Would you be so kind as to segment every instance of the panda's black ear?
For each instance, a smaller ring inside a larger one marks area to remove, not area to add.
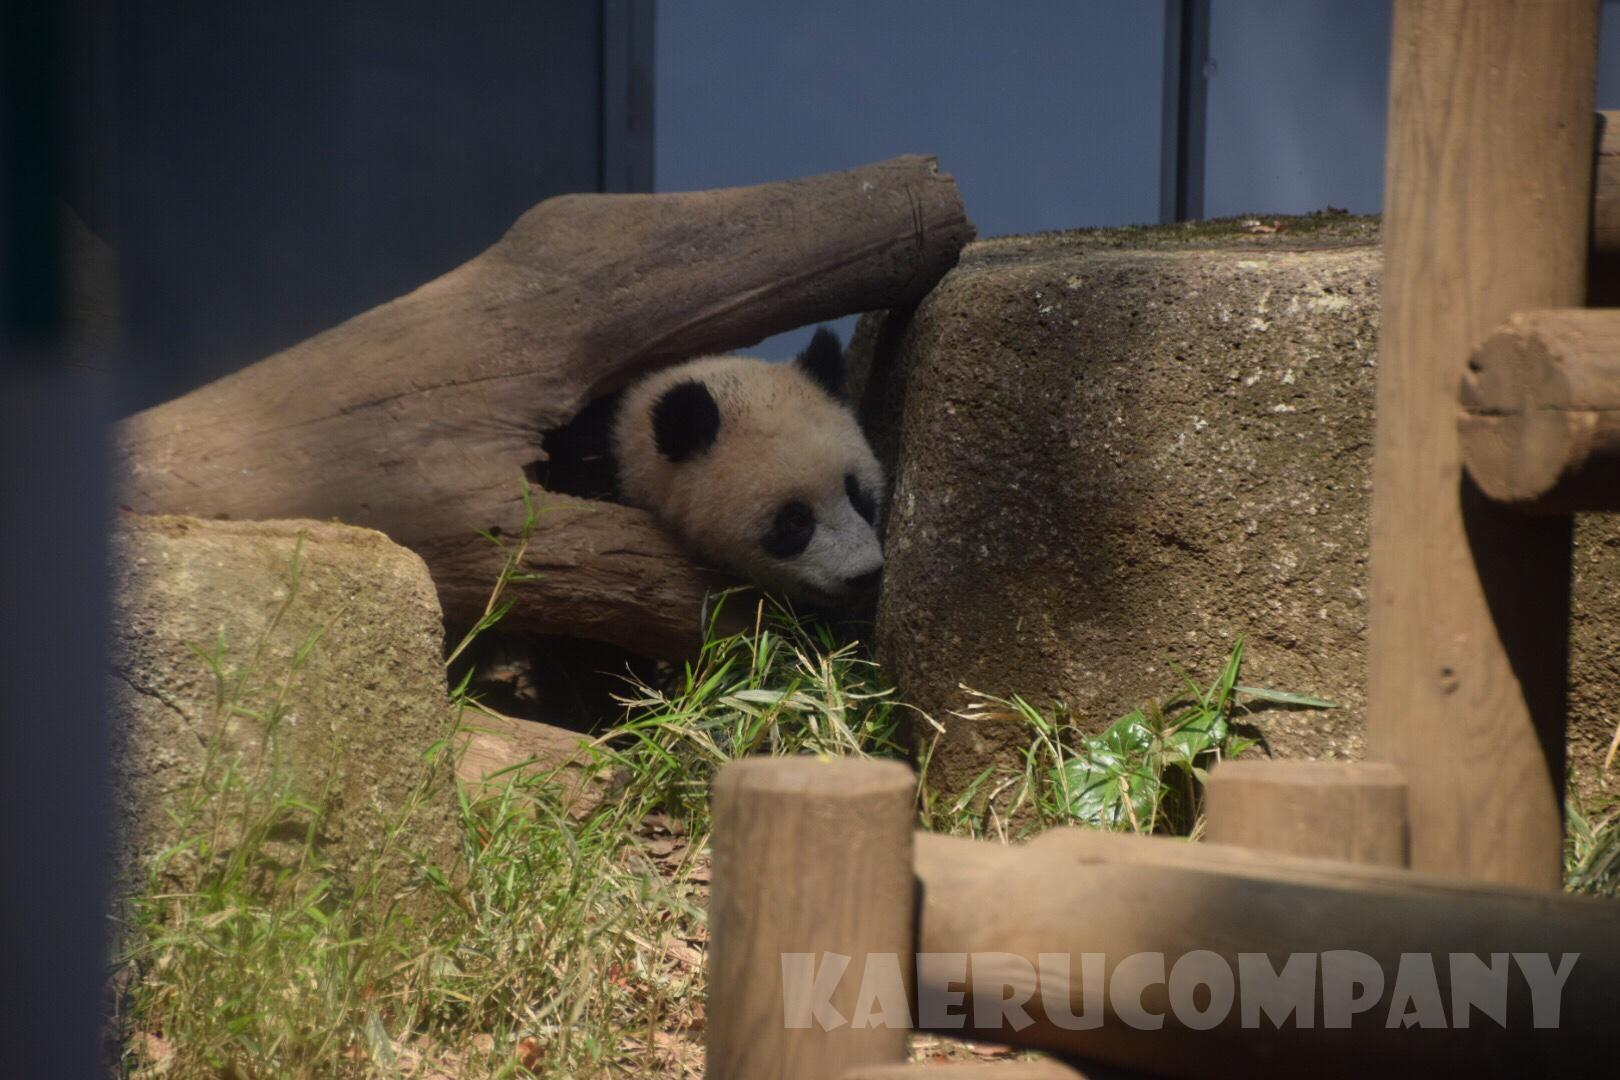
[[[843,350],[838,338],[832,330],[824,326],[817,329],[806,349],[795,358],[797,365],[831,396],[842,401],[845,394],[845,360]]]
[[[703,453],[713,445],[718,434],[721,420],[719,408],[708,388],[699,380],[689,379],[675,384],[658,397],[650,411],[655,444],[659,453],[671,462],[680,463]]]

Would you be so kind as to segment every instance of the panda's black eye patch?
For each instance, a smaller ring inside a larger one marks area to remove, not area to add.
[[[774,517],[769,530],[761,540],[761,547],[772,557],[785,559],[799,555],[806,549],[814,532],[816,524],[813,510],[806,503],[791,500],[780,507]]]
[[[716,440],[721,421],[718,405],[707,387],[697,379],[687,379],[669,387],[653,404],[651,419],[655,446],[660,454],[674,464],[691,459],[708,450]]]
[[[851,505],[862,518],[870,524],[875,524],[875,502],[871,494],[863,489],[855,475],[851,473],[845,475],[845,489]]]

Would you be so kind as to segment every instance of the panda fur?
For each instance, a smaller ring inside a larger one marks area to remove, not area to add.
[[[589,461],[572,493],[612,498],[648,510],[700,559],[796,601],[838,610],[858,603],[874,589],[884,563],[875,520],[885,486],[881,468],[844,399],[844,355],[835,334],[822,327],[799,358],[788,364],[730,355],[696,359],[655,372],[629,387],[614,400],[594,403],[589,425],[607,434],[591,452],[582,455],[567,436],[546,442],[548,451]]]

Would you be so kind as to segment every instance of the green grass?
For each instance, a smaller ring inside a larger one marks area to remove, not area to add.
[[[619,1052],[620,1031],[661,1019],[658,983],[644,979],[667,949],[637,933],[692,917],[634,857],[635,831],[607,812],[578,822],[565,814],[557,786],[544,777],[516,779],[493,797],[471,801],[451,780],[456,731],[472,702],[462,684],[447,703],[445,736],[422,751],[420,779],[359,868],[341,874],[323,859],[317,839],[332,808],[325,797],[300,797],[277,744],[289,692],[324,634],[342,632],[341,615],[298,648],[284,671],[266,671],[266,641],[298,596],[304,560],[300,541],[289,564],[286,595],[260,639],[239,651],[222,637],[198,655],[215,676],[208,755],[198,781],[168,808],[182,841],[151,860],[146,886],[122,903],[115,1020],[128,1037],[122,1065],[132,1075],[265,1077],[518,1075],[524,1059],[552,1075],[583,1074]],[[461,809],[462,851],[454,866],[435,866],[412,850],[412,817],[428,799],[453,799]],[[478,632],[499,619],[501,592],[514,575],[535,518],[531,505],[522,540],[513,546]],[[224,728],[245,718],[264,734],[241,752],[225,753]],[[684,988],[671,983],[668,996],[685,998]]]
[[[343,633],[341,617],[299,648],[287,670],[267,671],[264,644],[216,641],[198,656],[216,678],[211,724],[251,720],[267,737],[241,753],[214,753],[196,786],[170,808],[185,841],[153,860],[146,886],[124,900],[115,986],[126,1074],[170,1077],[547,1076],[684,1075],[701,1054],[709,782],[723,763],[751,753],[907,757],[911,730],[929,731],[932,721],[896,702],[874,663],[823,626],[766,602],[743,633],[721,633],[718,608],[698,657],[656,685],[626,680],[622,721],[591,743],[581,778],[519,770],[476,797],[451,780],[457,729],[480,709],[463,677],[453,691],[444,738],[423,750],[418,787],[357,870],[342,874],[324,860],[317,840],[331,808],[324,796],[300,797],[275,744],[287,697],[323,636]],[[1064,823],[1194,836],[1199,828],[1204,770],[1252,745],[1239,729],[1255,702],[1319,709],[1327,702],[1243,686],[1241,640],[1215,677],[1143,706],[1094,735],[1061,709],[1037,709],[1022,698],[976,694],[965,718],[1014,720],[1029,732],[1022,770],[983,777],[954,798],[919,796],[919,818],[933,829],[1009,837]],[[457,800],[462,850],[447,866],[413,848],[412,815],[429,799]],[[1614,832],[1592,827],[1571,856],[1580,873],[1613,882]],[[522,537],[505,541],[508,563],[476,632],[497,623],[535,518],[532,505]],[[291,560],[286,608],[297,597],[302,551]],[[608,796],[588,812],[576,793],[595,787]]]
[[[1238,730],[1254,702],[1313,709],[1335,708],[1331,702],[1308,696],[1240,685],[1245,642],[1239,636],[1214,682],[1204,689],[1182,673],[1183,691],[1162,702],[1152,701],[1122,717],[1098,734],[1088,734],[1061,705],[1042,711],[1020,697],[1001,698],[969,689],[975,700],[961,716],[970,721],[1012,721],[1028,729],[1030,737],[1021,774],[998,776],[987,770],[943,807],[924,806],[924,821],[934,830],[1012,838],[1057,826],[1075,824],[1112,830],[1194,836],[1202,829],[1202,789],[1209,768],[1223,758],[1236,757],[1256,744]]]
[[[490,794],[474,798],[451,780],[456,731],[479,707],[463,678],[453,691],[444,736],[423,753],[420,783],[358,870],[341,874],[323,858],[318,840],[333,808],[325,797],[300,797],[276,741],[289,693],[323,634],[342,634],[341,617],[302,644],[285,670],[267,671],[265,640],[297,598],[303,565],[301,544],[289,564],[287,595],[262,638],[239,649],[222,637],[198,655],[215,678],[209,757],[198,781],[168,808],[184,841],[152,859],[145,884],[120,905],[120,952],[112,978],[126,1074],[175,1077],[520,1076],[678,1075],[701,1041],[707,781],[723,762],[748,753],[896,754],[899,719],[869,662],[824,630],[762,606],[749,633],[709,636],[700,653],[666,688],[627,682],[625,720],[590,747],[584,780],[608,787],[612,796],[587,813],[573,800],[579,780],[515,771]],[[412,849],[412,815],[429,799],[452,799],[459,805],[463,848],[453,865],[436,865]],[[535,519],[533,507],[522,538],[509,544],[507,567],[474,634],[497,622]],[[265,736],[241,752],[225,753],[224,726],[250,720]],[[672,837],[648,838],[647,816],[656,810]]]
[[[289,694],[331,623],[302,641],[283,671],[266,671],[266,643],[298,597],[304,564],[301,538],[289,564],[286,594],[260,638],[239,655],[222,636],[197,656],[213,674],[215,694],[202,728],[210,732],[204,764],[197,781],[167,808],[183,840],[151,859],[145,889],[124,899],[120,937],[123,951],[115,978],[119,1022],[134,1035],[124,1065],[134,1071],[142,1056],[162,1058],[166,1075],[323,1076],[352,1046],[341,1016],[357,1030],[376,1029],[380,1007],[373,990],[422,959],[407,932],[411,920],[398,909],[399,864],[409,862],[409,825],[415,811],[447,782],[447,741],[425,749],[415,789],[357,871],[339,875],[322,857],[317,840],[331,810],[328,787],[314,796],[300,795],[278,745]],[[245,719],[262,735],[234,752],[225,732]]]
[[[840,642],[825,624],[797,619],[791,610],[764,600],[757,605],[752,630],[726,635],[716,631],[721,610],[717,606],[697,661],[686,665],[672,689],[659,689],[635,680],[622,701],[627,711],[623,723],[603,739],[603,761],[628,775],[627,789],[638,810],[666,809],[703,831],[708,825],[708,785],[715,771],[727,761],[752,754],[905,757],[903,711],[896,707],[873,662],[863,656],[857,642]]]
[[[1588,805],[1571,798],[1566,804],[1565,883],[1569,891],[1609,897],[1620,897],[1620,800],[1611,798]]]

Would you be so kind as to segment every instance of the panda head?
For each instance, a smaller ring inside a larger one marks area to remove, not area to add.
[[[702,558],[795,600],[833,609],[855,602],[874,589],[884,563],[875,520],[883,493],[882,470],[844,400],[844,358],[836,336],[822,328],[802,355],[789,365],[731,356],[694,360],[654,374],[628,391],[615,427],[614,442],[624,496],[652,511]]]

